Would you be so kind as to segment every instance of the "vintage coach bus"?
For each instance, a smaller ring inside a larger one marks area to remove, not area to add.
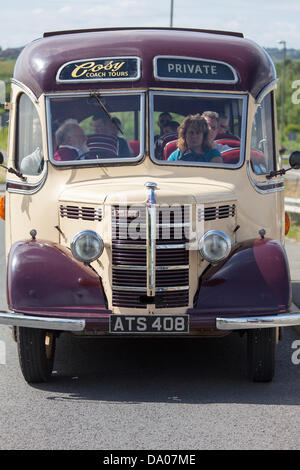
[[[274,375],[275,352],[280,327],[300,324],[300,313],[292,311],[289,269],[284,247],[285,221],[283,196],[284,182],[278,154],[275,106],[276,75],[273,64],[265,51],[240,33],[160,28],[124,28],[47,33],[24,48],[16,63],[11,90],[9,144],[5,204],[7,256],[7,295],[9,311],[0,313],[0,323],[13,325],[17,341],[21,368],[26,382],[48,381],[52,372],[56,338],[62,332],[95,337],[187,337],[220,336],[236,331],[247,334],[249,377],[255,381],[270,381]],[[299,152],[290,156],[291,168],[300,167]]]

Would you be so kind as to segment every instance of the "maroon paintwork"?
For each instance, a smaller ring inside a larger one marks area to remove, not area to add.
[[[68,250],[54,243],[33,240],[24,242],[18,242],[13,245],[9,255],[7,283],[9,307],[16,312],[32,315],[62,318],[81,318],[86,320],[86,330],[108,331],[110,310],[106,308],[104,295],[100,279],[93,270],[76,261]],[[187,311],[190,316],[190,331],[202,329],[216,330],[216,317],[226,317],[275,314],[287,312],[290,304],[291,297],[289,281],[289,270],[285,252],[279,241],[267,239],[248,240],[238,245],[227,260],[220,265],[208,269],[200,280],[200,289],[197,295],[195,308]]]
[[[74,259],[69,250],[51,242],[33,240],[14,243],[9,254],[7,276],[7,294],[9,308],[17,312],[67,317],[93,317],[98,314],[110,313],[105,306],[105,298],[99,276],[90,268]]]
[[[209,268],[203,275],[201,279],[200,289],[195,309],[188,311],[192,315],[202,315],[213,318],[225,316],[275,314],[286,312],[289,307],[291,299],[289,270],[285,252],[280,242],[276,240],[263,239],[250,240],[238,245],[221,265]]]
[[[44,92],[72,90],[82,90],[116,88],[128,88],[168,87],[215,90],[219,88],[230,91],[249,91],[255,98],[263,88],[276,78],[275,68],[266,52],[255,43],[242,37],[238,34],[226,34],[170,28],[125,28],[117,29],[54,34],[35,41],[26,46],[19,56],[15,67],[14,78],[25,84],[38,97]],[[140,57],[142,62],[142,79],[133,82],[129,81],[103,82],[64,84],[56,83],[56,75],[58,70],[63,64],[74,60],[124,56]],[[156,80],[153,73],[153,58],[160,55],[188,57],[222,61],[231,65],[236,71],[239,79],[237,84],[222,84],[186,82],[171,82]]]

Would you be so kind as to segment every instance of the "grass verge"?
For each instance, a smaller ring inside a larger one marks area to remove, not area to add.
[[[286,237],[297,242],[300,243],[300,214],[289,213],[290,221],[291,223],[289,232]],[[285,197],[300,198],[300,179],[294,179],[296,180],[289,179],[285,179]]]
[[[0,129],[0,151],[5,152],[7,152],[7,148],[8,132],[8,127],[5,127]],[[0,183],[4,183],[6,179],[6,171],[4,168],[0,167]]]

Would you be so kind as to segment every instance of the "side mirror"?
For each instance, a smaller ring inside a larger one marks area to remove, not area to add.
[[[300,151],[293,151],[289,158],[289,162],[290,166],[294,169],[300,169]]]
[[[0,154],[0,165],[2,165],[4,161],[4,157],[1,151]]]

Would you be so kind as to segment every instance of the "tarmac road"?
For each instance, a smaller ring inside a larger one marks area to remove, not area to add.
[[[186,340],[138,339],[132,340],[99,341],[95,339],[79,339],[63,334],[58,341],[53,378],[48,384],[30,386],[24,381],[19,368],[16,347],[8,327],[0,325],[0,348],[2,352],[0,367],[0,449],[70,449],[173,450],[196,449],[300,449],[299,428],[300,424],[299,411],[300,365],[292,364],[293,342],[300,339],[295,330],[287,327],[277,349],[277,367],[274,382],[267,384],[253,384],[248,381],[245,370],[246,342],[236,334],[220,339]],[[299,245],[288,242],[287,247],[292,266],[292,278],[298,282],[300,278]],[[4,239],[4,223],[0,220],[1,279],[1,307],[5,306]]]

